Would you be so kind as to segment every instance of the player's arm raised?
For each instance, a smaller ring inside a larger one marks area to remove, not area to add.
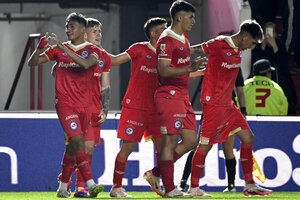
[[[84,58],[72,51],[60,42],[60,41],[54,33],[52,33],[52,37],[51,39],[56,41],[57,45],[57,47],[61,49],[76,63],[82,67],[86,69],[87,69],[97,64],[99,58],[93,54],[91,54],[86,58]]]
[[[44,35],[46,36],[41,37],[36,49],[35,50],[32,54],[28,60],[28,65],[29,67],[33,67],[43,63],[45,63],[49,61],[45,55],[41,54],[43,49],[48,46],[48,41],[49,43],[50,37],[48,36],[48,32]]]
[[[198,71],[196,70],[204,69],[207,63],[207,58],[198,56],[200,57],[195,58],[194,61],[192,61],[191,65],[183,67],[175,68],[171,66],[171,60],[167,59],[159,59],[158,62],[158,72],[160,76],[166,78],[171,77],[184,75],[188,73]]]
[[[121,53],[117,55],[115,55],[109,54],[111,59],[111,66],[117,66],[121,64],[125,63],[131,60],[130,56],[125,52],[124,52],[122,53]]]

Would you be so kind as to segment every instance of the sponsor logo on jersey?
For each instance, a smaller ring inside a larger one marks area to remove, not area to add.
[[[102,75],[102,73],[94,73],[94,77],[101,77]]]
[[[177,64],[184,64],[190,61],[190,57],[189,56],[183,59],[183,58],[178,59]]]
[[[88,50],[84,50],[81,52],[81,56],[84,58],[87,58],[89,55],[89,51]]]
[[[226,55],[227,57],[231,57],[232,55],[232,53],[231,52],[227,52]]]
[[[175,95],[175,90],[170,90],[170,94],[173,95]]]
[[[63,62],[59,62],[58,65],[58,67],[71,68],[79,68],[80,66],[74,62],[68,63]]]
[[[157,69],[155,68],[147,68],[147,66],[142,65],[140,69],[140,71],[144,71],[148,73],[155,73],[156,74],[157,73]]]
[[[145,124],[142,123],[130,120],[128,120],[127,123],[129,123],[139,126],[143,126]]]
[[[176,120],[174,123],[175,130],[176,129],[180,129],[182,127],[182,123],[181,120]]]
[[[131,135],[134,133],[134,129],[132,127],[128,127],[125,129],[125,133],[130,136]]]
[[[210,96],[206,96],[206,101],[210,101],[211,97]]]
[[[98,68],[99,67],[102,69],[105,65],[105,64],[104,60],[100,59],[99,60],[97,64],[98,64]]]
[[[74,121],[70,122],[70,125],[69,125],[72,130],[77,130],[78,128],[78,124]]]
[[[179,47],[180,51],[184,51],[184,47],[180,47],[180,49]]]
[[[64,57],[68,57],[68,56],[64,51],[61,55]]]
[[[146,58],[148,60],[152,60],[152,56],[151,55],[147,55]]]
[[[228,69],[235,68],[236,68],[240,67],[240,63],[236,64],[229,64],[226,62],[222,62],[221,66]]]
[[[78,118],[78,115],[74,114],[75,115],[70,115],[65,118],[65,120],[68,120],[74,118]]]

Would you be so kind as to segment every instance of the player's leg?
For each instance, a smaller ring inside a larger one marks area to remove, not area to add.
[[[227,175],[228,181],[228,185],[223,192],[236,192],[235,184],[236,166],[236,161],[235,156],[233,152],[234,144],[234,135],[232,135],[227,138],[227,141],[222,143],[225,160]]]
[[[205,164],[205,160],[208,153],[212,147],[212,145],[206,144],[202,144],[200,143],[197,148],[193,157],[192,161],[191,180],[190,190],[187,192],[193,196],[197,196],[210,197],[211,195],[205,193],[205,191],[200,189],[199,186],[200,177],[204,169]]]
[[[121,148],[119,152],[116,157],[115,162],[115,166],[113,180],[113,186],[110,192],[110,196],[113,197],[132,197],[126,193],[122,187],[122,180],[124,176],[126,168],[128,157],[132,152],[134,149],[136,145],[136,142],[124,140],[122,140],[122,143]]]
[[[81,174],[78,168],[76,170],[76,177],[75,190],[74,197],[78,197],[85,198],[89,197],[89,195],[87,191],[85,189],[85,183],[84,179]],[[91,167],[92,159],[92,155],[95,148],[95,141],[93,140],[86,140],[85,143],[85,149],[88,159],[90,167]]]
[[[238,132],[237,131],[237,136],[240,138],[241,142],[240,158],[244,175],[244,180],[245,178],[246,185],[243,190],[243,191],[246,196],[250,196],[255,195],[262,196],[267,195],[272,193],[272,190],[270,190],[260,187],[254,183],[252,172],[253,162],[253,153],[252,155],[253,148],[254,136],[251,130],[249,129],[245,129]]]

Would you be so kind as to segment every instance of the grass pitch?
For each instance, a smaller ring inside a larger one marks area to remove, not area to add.
[[[62,199],[56,197],[56,192],[0,192],[0,200],[53,200]],[[300,192],[275,192],[267,196],[258,196],[248,197],[249,200],[263,200],[267,199],[272,200],[300,200]],[[192,199],[208,199],[212,200],[216,199],[221,200],[245,200],[246,197],[241,192],[233,193],[212,192],[208,192],[214,197],[208,198],[195,197]],[[130,199],[148,200],[153,199],[161,199],[161,197],[152,192],[127,192],[134,197]],[[100,193],[96,199],[125,199],[123,198],[111,198],[108,192]],[[187,199],[185,198],[175,198],[178,199]]]

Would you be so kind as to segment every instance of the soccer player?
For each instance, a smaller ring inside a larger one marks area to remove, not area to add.
[[[249,115],[288,115],[288,102],[286,97],[281,87],[275,82],[271,80],[272,73],[270,73],[276,69],[270,65],[270,61],[266,59],[260,59],[253,64],[254,71],[254,77],[246,80],[244,88],[246,99],[246,105]]]
[[[84,135],[85,143],[85,150],[87,154],[90,166],[92,161],[92,156],[96,145],[100,145],[101,140],[100,135],[100,129],[101,125],[105,120],[107,116],[108,112],[110,95],[110,73],[111,60],[109,55],[101,46],[101,37],[102,39],[101,30],[102,25],[97,19],[91,18],[87,18],[86,39],[89,42],[99,47],[102,51],[101,57],[98,62],[93,75],[94,75],[93,91],[93,95],[91,123],[88,128],[88,132]],[[89,197],[88,192],[84,189],[85,181],[78,168],[76,168],[76,187],[74,197]]]
[[[164,197],[183,197],[188,196],[175,187],[174,182],[174,163],[184,154],[195,147],[197,145],[196,126],[196,122],[195,115],[189,100],[189,73],[205,67],[206,62],[206,58],[198,57],[190,64],[190,47],[188,38],[186,32],[190,30],[195,22],[195,8],[189,3],[185,1],[174,1],[170,8],[170,14],[172,22],[171,26],[163,32],[157,44],[158,68],[159,82],[159,86],[156,91],[155,98],[156,108],[160,117],[160,127],[162,135],[162,141],[159,165],[159,175],[152,170],[154,176],[161,176],[165,190]],[[183,140],[178,144],[179,135]],[[151,185],[152,189],[156,185]]]
[[[90,107],[92,100],[92,94],[91,90],[93,82],[91,81],[93,77],[94,67],[97,67],[98,60],[101,55],[101,50],[97,47],[85,41],[84,37],[87,21],[83,15],[75,13],[71,13],[66,19],[66,33],[70,42],[61,43],[55,34],[49,36],[47,32],[41,39],[36,49],[28,60],[28,65],[32,67],[55,59],[58,64],[55,79],[55,105],[58,116],[65,133],[65,138],[68,143],[62,161],[62,172],[61,181],[57,193],[57,197],[69,198],[71,194],[67,189],[68,182],[72,174],[76,167],[79,169],[89,189],[90,197],[96,197],[98,193],[104,190],[103,185],[96,185],[92,177],[91,171],[87,155],[85,151],[84,134],[86,134],[91,114]],[[49,40],[56,40],[57,47],[47,49],[43,54],[42,51],[48,44]]]
[[[122,143],[121,148],[115,159],[115,165],[113,181],[113,186],[110,192],[110,197],[132,197],[131,195],[127,194],[122,186],[122,180],[125,173],[128,157],[134,149],[137,142],[140,142],[143,136],[147,138],[151,137],[157,151],[159,152],[161,145],[161,136],[159,122],[160,124],[159,117],[155,109],[154,100],[154,93],[158,86],[157,71],[157,60],[155,47],[159,37],[167,25],[166,20],[161,18],[151,18],[144,24],[144,32],[149,41],[136,43],[131,46],[124,52],[115,56],[111,54],[112,65],[118,65],[127,62],[131,59],[131,76],[127,90],[122,102],[122,106],[121,116],[118,129],[118,138],[122,139]]]
[[[198,146],[192,161],[191,186],[188,193],[194,196],[202,196],[203,192],[199,187],[199,180],[205,165],[205,160],[206,156],[213,144],[226,141],[229,134],[235,133],[240,138],[241,142],[240,158],[246,184],[243,191],[246,196],[257,195],[267,195],[273,192],[260,187],[254,183],[252,172],[253,157],[252,153],[254,137],[245,118],[234,104],[232,100],[232,93],[234,85],[241,63],[240,51],[250,48],[254,48],[258,42],[262,41],[263,35],[261,27],[255,20],[246,20],[241,24],[239,32],[231,36],[221,36],[202,44],[193,46],[193,51],[200,53],[209,54],[208,63],[203,82],[200,100],[203,106],[203,120],[201,130],[200,144]]]

